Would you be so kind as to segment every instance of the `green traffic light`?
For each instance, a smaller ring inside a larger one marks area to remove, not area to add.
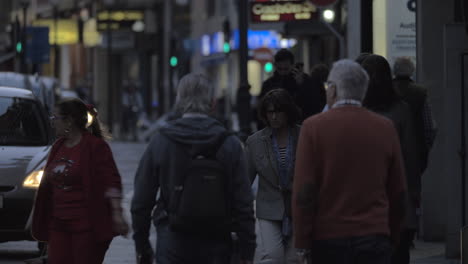
[[[227,42],[226,41],[223,45],[223,52],[225,53],[229,53],[230,51],[230,44]]]
[[[178,58],[174,56],[173,55],[170,59],[170,66],[172,67],[176,67],[178,64]]]
[[[23,49],[22,44],[23,43],[19,42],[16,44],[16,49],[17,53],[21,53],[22,51],[22,47]]]
[[[271,62],[267,62],[264,66],[264,68],[265,72],[269,73],[273,71],[273,64]]]

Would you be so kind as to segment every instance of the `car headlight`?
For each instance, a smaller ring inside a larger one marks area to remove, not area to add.
[[[27,176],[23,183],[23,187],[30,188],[38,188],[41,181],[42,177],[44,173],[44,168],[41,168],[43,169],[33,171]]]

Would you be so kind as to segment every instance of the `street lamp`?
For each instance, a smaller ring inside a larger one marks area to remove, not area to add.
[[[322,17],[324,21],[328,23],[332,23],[334,21],[335,17],[335,11],[331,9],[327,9],[322,12]]]
[[[113,113],[115,110],[113,106],[115,98],[113,89],[112,80],[113,71],[112,70],[112,41],[111,18],[110,14],[107,20],[106,34],[107,38],[107,121],[109,130],[112,131],[114,118]],[[107,9],[108,13],[111,14],[111,10],[115,0],[104,0],[104,4]]]
[[[335,28],[332,24],[335,18],[335,13],[336,12],[331,9],[325,9],[321,11],[321,21],[332,33],[338,39],[339,45],[339,57],[340,59],[344,58],[345,54],[345,41],[344,36],[340,33]]]

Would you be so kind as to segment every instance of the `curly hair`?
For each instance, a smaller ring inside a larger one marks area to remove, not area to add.
[[[68,99],[58,102],[56,105],[61,115],[65,117],[69,117],[72,119],[75,126],[82,130],[88,130],[97,137],[101,138],[110,139],[111,137],[109,133],[105,127],[100,121],[97,115],[97,112],[89,111],[88,107],[82,100],[73,98],[74,99]],[[88,112],[93,116],[93,120],[91,124],[87,128],[88,118]]]
[[[301,111],[295,103],[290,95],[286,90],[282,89],[275,89],[268,92],[260,101],[257,114],[259,119],[266,125],[269,126],[267,115],[267,109],[271,104],[275,110],[284,112],[286,113],[288,125],[292,127],[297,124],[301,117]]]

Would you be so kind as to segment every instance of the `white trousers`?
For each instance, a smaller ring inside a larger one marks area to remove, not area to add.
[[[298,260],[295,249],[293,245],[293,239],[289,237],[288,241],[283,241],[281,221],[276,221],[260,219],[257,219],[257,246],[255,259],[257,264],[293,264],[298,263]]]

